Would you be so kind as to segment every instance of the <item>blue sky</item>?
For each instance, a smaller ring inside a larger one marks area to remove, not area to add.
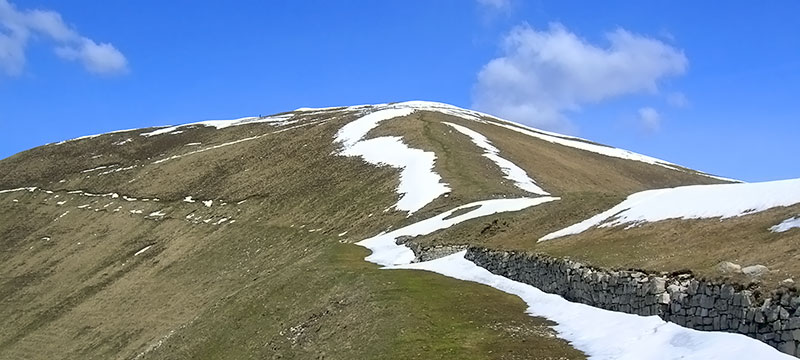
[[[0,0],[0,158],[53,141],[114,130],[273,113],[301,108],[411,100],[433,100],[486,111],[541,127],[566,132],[723,176],[758,181],[800,177],[800,35],[800,3],[795,1],[699,3],[690,1],[608,2],[492,0],[468,1],[238,1],[235,5],[189,1],[143,1],[61,2]]]

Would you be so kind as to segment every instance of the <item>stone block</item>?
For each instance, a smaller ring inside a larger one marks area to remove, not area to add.
[[[800,317],[791,317],[788,322],[787,327],[787,329],[793,330],[796,329],[800,329]],[[799,340],[800,340],[800,339],[796,339]]]
[[[784,353],[791,355],[796,355],[797,345],[796,341],[791,340],[789,341],[785,341],[781,343],[778,347],[778,350]]]

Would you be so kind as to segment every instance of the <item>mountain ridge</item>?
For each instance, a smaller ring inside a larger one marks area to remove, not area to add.
[[[554,357],[582,358],[581,353],[551,334],[545,319],[525,317],[520,299],[487,288],[409,271],[377,271],[352,244],[450,214],[458,223],[402,240],[419,247],[475,246],[533,252],[573,258],[602,266],[674,271],[687,268],[710,277],[722,277],[716,267],[721,261],[767,265],[770,273],[755,281],[765,287],[799,273],[786,252],[798,239],[798,228],[775,233],[768,229],[800,213],[800,205],[791,203],[729,219],[671,219],[642,224],[634,228],[594,227],[582,233],[541,243],[537,239],[611,209],[641,191],[730,182],[650,157],[572,137],[545,132],[441,103],[406,102],[286,112],[269,116],[122,131],[86,137],[31,149],[0,161],[0,193],[0,232],[2,236],[0,300],[13,305],[0,310],[6,330],[0,334],[0,355],[18,357],[33,353],[42,358],[59,354],[86,357],[202,358],[267,356],[352,358],[420,356],[460,358],[490,358],[497,349],[515,349],[521,357],[536,357],[541,348]],[[530,199],[537,205],[484,214],[479,204]],[[426,312],[389,312],[386,303],[412,309],[417,302],[437,315],[435,323],[426,318]],[[486,310],[486,298],[508,304],[509,308]],[[523,338],[509,336],[518,323],[530,335]],[[466,296],[459,286],[468,286],[472,295]],[[499,317],[509,322],[492,326]],[[370,346],[358,348],[351,339]]]

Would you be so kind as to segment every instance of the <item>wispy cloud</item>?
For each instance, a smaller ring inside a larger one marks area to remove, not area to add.
[[[473,107],[486,112],[549,130],[568,132],[574,132],[576,128],[564,113],[570,111],[576,111],[586,104],[598,103],[613,98],[634,93],[657,93],[659,80],[665,77],[684,74],[688,66],[688,60],[682,51],[656,39],[632,33],[621,28],[605,34],[608,43],[605,47],[593,44],[573,33],[559,23],[552,23],[547,30],[537,30],[528,25],[516,26],[502,41],[502,56],[491,60],[479,72],[473,95]]]
[[[54,51],[59,57],[69,60],[80,61],[88,71],[99,74],[114,74],[127,72],[128,68],[127,60],[123,54],[110,43],[98,43],[80,34],[64,22],[59,13],[46,10],[20,10],[6,0],[0,0],[0,70],[9,75],[19,75],[23,71],[26,61],[25,51],[30,39],[39,38],[47,39],[54,43]]]
[[[661,127],[661,117],[658,111],[651,107],[643,107],[638,110],[639,120],[640,124],[646,131],[651,132],[657,132]]]
[[[478,4],[487,8],[499,11],[506,11],[510,10],[511,6],[511,0],[477,0]]]
[[[683,93],[679,92],[674,92],[667,95],[666,99],[668,104],[674,107],[679,108],[684,108],[689,106],[689,101],[687,97]]]

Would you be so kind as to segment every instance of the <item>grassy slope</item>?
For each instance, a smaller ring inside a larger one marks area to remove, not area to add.
[[[147,139],[128,132],[37,148],[0,161],[0,189],[35,185],[61,192],[0,194],[0,271],[4,277],[0,283],[0,319],[0,355],[45,357],[66,354],[88,358],[128,357],[161,343],[146,355],[150,358],[264,358],[381,358],[578,358],[582,356],[547,331],[542,320],[523,315],[524,305],[517,299],[479,285],[462,283],[433,274],[405,271],[381,271],[363,261],[364,250],[338,242],[352,242],[471,201],[507,196],[524,196],[470,140],[440,122],[449,120],[485,134],[506,158],[524,168],[543,188],[562,199],[516,213],[481,218],[416,240],[424,245],[466,243],[571,256],[603,266],[675,270],[689,267],[703,272],[719,260],[763,263],[792,272],[783,253],[797,244],[796,232],[779,236],[764,234],[764,229],[797,208],[718,224],[707,221],[662,223],[627,231],[595,231],[564,241],[536,244],[538,238],[611,207],[633,192],[651,188],[719,182],[711,178],[631,161],[616,159],[553,144],[495,126],[430,112],[417,112],[403,119],[387,120],[368,136],[402,135],[406,143],[438,154],[435,169],[454,190],[411,217],[385,209],[396,201],[397,172],[390,168],[369,166],[358,159],[333,156],[332,135],[345,123],[359,116],[354,112],[329,112],[300,119],[306,126],[274,135],[277,128],[267,125],[250,125],[217,130],[202,127]],[[104,209],[107,200],[65,194],[73,189],[160,198],[161,202],[121,202]],[[189,213],[207,219],[235,218],[236,224],[216,226],[184,220]],[[146,220],[128,211],[141,209],[145,214],[162,209],[168,213],[166,221]],[[216,200],[212,208],[180,201],[184,196]],[[109,173],[82,171],[108,165],[127,170]],[[197,153],[192,152],[243,139],[250,140]],[[63,206],[54,205],[54,195],[71,199]],[[152,249],[134,258],[135,251],[152,244]],[[762,243],[770,243],[769,251],[755,252]],[[121,204],[125,208],[117,214],[108,210]],[[729,240],[731,232],[750,235]],[[76,209],[79,204],[90,204],[92,209]],[[131,138],[125,146],[111,144]],[[154,161],[182,156],[156,165]],[[55,221],[67,209],[70,213]]]
[[[800,242],[800,228],[781,233],[770,232],[769,228],[785,219],[800,214],[800,204],[790,207],[775,208],[757,214],[723,220],[670,220],[648,224],[625,230],[617,228],[593,229],[581,234],[538,244],[534,249],[556,256],[569,256],[582,259],[595,265],[622,268],[637,268],[658,271],[674,271],[680,269],[690,269],[704,277],[719,278],[725,276],[716,268],[720,262],[730,261],[744,266],[758,264],[766,265],[773,271],[762,279],[771,288],[778,282],[789,277],[800,278],[800,256],[798,246]],[[748,279],[736,279],[743,282]]]
[[[673,271],[690,269],[703,276],[711,278],[723,277],[716,267],[721,261],[730,261],[744,265],[763,264],[774,270],[763,281],[769,285],[789,277],[800,277],[800,267],[794,254],[800,241],[800,229],[778,234],[770,232],[767,228],[800,213],[800,206],[773,209],[759,214],[721,221],[715,219],[683,221],[678,220],[655,223],[627,230],[619,228],[590,230],[580,235],[543,243],[536,243],[541,236],[586,219],[619,203],[629,194],[647,189],[686,185],[720,183],[715,179],[696,175],[690,170],[682,172],[625,160],[611,158],[547,143],[531,137],[494,126],[431,113],[425,128],[436,128],[438,121],[450,121],[466,126],[487,136],[501,151],[501,155],[522,167],[544,188],[562,199],[514,214],[488,217],[460,227],[443,231],[419,241],[426,245],[471,243],[491,247],[547,253],[556,256],[569,256],[595,265],[617,268],[639,268],[657,271]],[[441,131],[426,131],[427,142],[441,145],[436,154],[463,151],[472,144],[464,136],[464,146],[445,129]],[[442,166],[436,169],[447,178],[459,170]],[[481,166],[493,167],[488,160],[480,158]],[[424,147],[425,140],[420,137],[415,140]],[[498,177],[499,170],[490,176]],[[447,164],[446,156],[440,163]]]
[[[0,274],[0,319],[0,358],[130,358],[145,351],[147,358],[369,358],[583,358],[581,354],[553,336],[546,321],[524,315],[524,304],[518,299],[480,285],[463,283],[430,273],[406,271],[382,271],[363,261],[364,249],[339,243],[358,240],[409,220],[402,213],[382,211],[395,202],[396,171],[388,168],[375,168],[353,158],[332,157],[332,134],[350,117],[269,136],[273,128],[262,125],[215,130],[204,128],[146,139],[125,133],[33,149],[0,162],[0,188],[36,185],[57,191],[51,195],[41,191],[0,194]],[[157,164],[153,161],[196,151],[198,141],[201,148],[267,133],[259,138]],[[76,188],[95,193],[115,192],[138,198],[136,202],[66,193]],[[190,214],[206,219],[235,218],[237,223],[216,226],[184,219]],[[113,164],[133,169],[101,175],[102,171],[82,172],[87,169]],[[186,196],[215,200],[213,207],[180,201]],[[146,219],[142,216],[160,209],[168,214],[163,220]],[[124,146],[109,145],[129,138],[135,139]],[[133,255],[148,244],[153,246],[141,255]],[[448,208],[460,199],[438,204]],[[349,230],[345,238],[336,235]]]

